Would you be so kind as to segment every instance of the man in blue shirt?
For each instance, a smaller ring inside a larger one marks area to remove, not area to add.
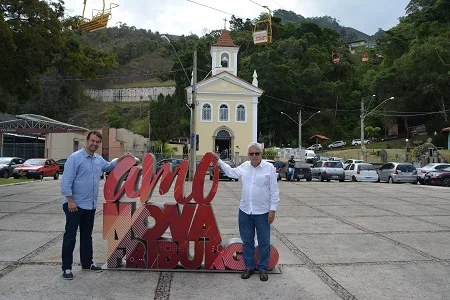
[[[127,153],[114,162],[109,162],[103,159],[102,156],[95,153],[98,149],[102,140],[102,134],[97,131],[90,131],[87,136],[86,144],[84,148],[71,154],[66,161],[64,173],[61,184],[61,191],[64,198],[63,207],[66,217],[65,233],[64,234],[62,248],[62,262],[63,278],[71,280],[73,277],[72,271],[73,255],[78,227],[80,227],[80,258],[83,269],[101,272],[103,268],[96,266],[93,262],[93,257],[92,234],[97,203],[101,173],[112,170],[122,158],[133,155]]]

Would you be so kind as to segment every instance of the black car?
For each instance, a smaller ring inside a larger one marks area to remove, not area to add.
[[[64,159],[60,159],[55,162],[59,165],[60,171],[60,173],[63,173],[65,164],[67,160],[65,157]]]
[[[239,179],[232,178],[228,177],[220,167],[219,165],[219,179],[225,179],[239,181]],[[227,164],[234,169],[235,165],[233,161],[226,160],[222,161]],[[214,176],[214,168],[211,168],[210,171],[210,180],[213,180]]]
[[[169,158],[170,159],[165,159],[161,160],[156,163],[156,174],[165,164],[170,163],[171,166],[170,171],[171,173],[177,167],[184,161],[183,159]]]
[[[9,178],[12,174],[14,168],[22,166],[25,160],[21,158],[17,157],[0,157],[0,177],[3,178]]]
[[[310,181],[312,180],[311,169],[310,165],[308,163],[300,162],[295,162],[294,171],[294,176],[293,178],[298,181],[301,179],[306,179],[306,181]],[[278,176],[278,180],[280,180],[283,178],[287,181],[289,181],[291,177],[290,178],[289,168],[287,164],[284,165],[284,166],[279,169]]]

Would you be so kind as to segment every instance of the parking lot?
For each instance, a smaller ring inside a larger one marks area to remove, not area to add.
[[[280,254],[279,267],[282,274],[270,274],[268,282],[262,283],[256,275],[244,281],[235,273],[162,272],[148,271],[122,271],[106,270],[101,273],[82,271],[79,265],[73,267],[75,279],[71,281],[62,280],[60,264],[62,238],[64,227],[64,214],[61,207],[60,180],[47,179],[19,185],[0,186],[0,299],[212,299],[240,299],[249,297],[262,299],[450,299],[450,197],[448,188],[407,184],[302,181],[298,182],[280,181],[280,201],[275,221],[272,225],[272,243]],[[215,198],[212,203],[223,241],[238,236],[237,216],[241,187],[241,182],[221,181]],[[94,232],[94,260],[101,265],[106,262],[107,243],[102,238],[102,211],[99,205]],[[174,202],[171,193],[161,196],[155,191],[152,200],[156,202]],[[74,253],[75,263],[79,263],[77,246]],[[205,181],[206,191],[211,184],[209,178]],[[186,183],[186,189],[190,190],[190,183]]]

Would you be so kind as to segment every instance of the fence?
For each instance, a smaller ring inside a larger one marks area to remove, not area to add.
[[[3,143],[2,156],[5,157],[20,157],[25,159],[34,158],[45,157],[45,144],[37,142],[35,143]]]

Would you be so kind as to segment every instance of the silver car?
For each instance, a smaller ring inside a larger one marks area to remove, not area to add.
[[[345,179],[345,176],[343,166],[340,161],[317,161],[312,165],[311,172],[312,178],[316,178],[322,181],[338,180],[342,183]]]
[[[385,181],[391,183],[396,183],[405,182],[410,183],[417,184],[418,180],[417,170],[412,164],[408,163],[403,163],[392,162],[384,164],[378,171],[379,181]]]

